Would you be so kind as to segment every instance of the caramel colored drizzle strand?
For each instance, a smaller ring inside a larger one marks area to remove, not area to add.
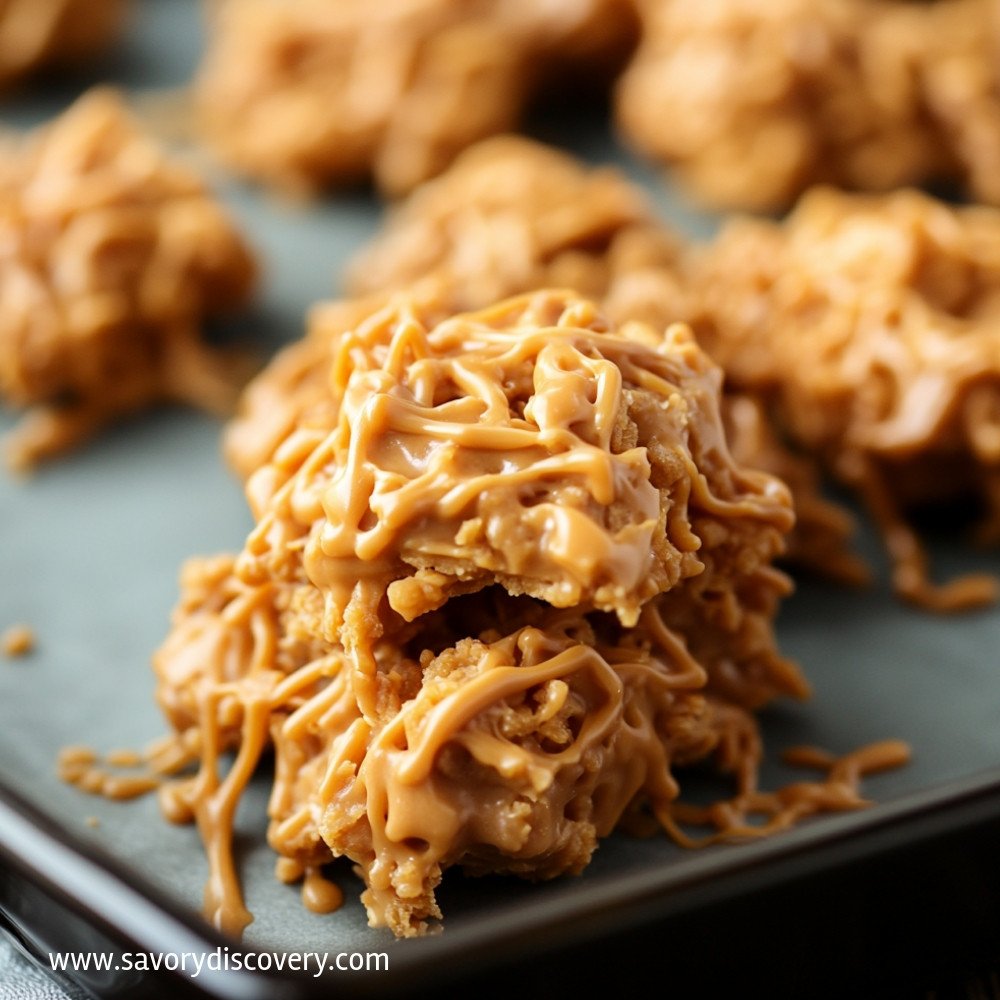
[[[566,154],[521,137],[506,136],[483,141],[462,154],[444,175],[422,186],[390,211],[383,232],[357,256],[347,273],[347,288],[354,294],[373,295],[400,288],[444,302],[449,311],[481,308],[504,296],[549,286],[567,287],[602,301],[609,317],[619,323],[639,320],[661,331],[696,314],[689,273],[691,249],[657,219],[642,190],[613,168],[587,168]],[[735,393],[729,384],[721,402],[728,443],[739,464],[775,474],[791,487],[796,505],[796,525],[788,538],[786,559],[789,564],[853,584],[867,581],[870,572],[848,545],[855,526],[846,511],[823,498],[816,461],[789,451],[761,400],[745,388]],[[243,402],[254,418],[232,429],[228,458],[245,476],[258,464],[272,437],[265,422],[288,412],[288,397],[300,400],[304,410],[312,400],[310,364],[323,368],[323,347],[307,341],[290,349],[272,371],[273,378],[256,387]],[[330,309],[330,323],[349,323],[352,303],[342,303]],[[273,397],[284,391],[284,405]],[[269,398],[255,398],[268,388]]]
[[[813,191],[784,224],[735,220],[706,248],[687,247],[660,227],[638,191],[612,170],[587,170],[564,155],[525,140],[495,139],[468,150],[443,176],[421,188],[391,214],[383,234],[359,256],[348,277],[352,290],[369,294],[401,284],[444,299],[453,309],[485,305],[487,298],[558,280],[603,300],[609,316],[616,321],[643,320],[662,330],[679,319],[692,323],[701,344],[727,373],[722,407],[730,449],[741,463],[778,475],[792,488],[798,519],[786,553],[789,563],[856,584],[871,575],[847,544],[853,528],[849,515],[821,497],[818,460],[861,497],[877,521],[894,562],[897,591],[927,609],[948,611],[988,602],[996,594],[992,580],[979,576],[940,585],[931,582],[921,541],[906,519],[910,506],[972,496],[984,510],[983,540],[1000,538],[995,325],[1000,228],[995,211],[979,208],[956,210],[912,192],[865,198]],[[960,4],[896,5],[904,17],[949,19]],[[755,23],[782,17],[781,6],[743,11]],[[723,17],[726,3],[706,5],[699,18]],[[766,31],[761,37],[768,58],[781,58]],[[769,163],[785,162],[755,136]],[[293,355],[300,368],[307,364],[306,345]],[[749,177],[742,155],[734,177]],[[289,392],[304,399],[302,379]],[[264,425],[262,405],[252,424]]]

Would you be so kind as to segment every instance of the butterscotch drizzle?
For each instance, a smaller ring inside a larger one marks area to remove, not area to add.
[[[692,249],[659,221],[643,190],[614,169],[589,167],[562,152],[522,137],[509,136],[480,143],[463,154],[443,176],[421,187],[391,211],[382,230],[347,269],[346,282],[350,293],[369,295],[406,287],[445,303],[448,311],[482,308],[506,296],[548,286],[570,287],[601,301],[614,322],[641,321],[660,331],[678,320],[689,321],[698,311],[689,273]],[[823,498],[815,459],[791,452],[759,395],[734,391],[728,382],[722,405],[728,443],[740,464],[776,474],[793,490],[797,522],[788,539],[786,561],[854,584],[870,576],[865,564],[848,547],[854,524],[845,510]],[[244,401],[252,419],[233,428],[228,458],[246,475],[270,453],[275,426],[287,426],[294,403],[307,410],[321,396],[325,355],[320,343],[310,339],[289,350]],[[349,325],[356,302],[324,307],[331,324]],[[722,288],[728,275],[716,274],[713,288]]]
[[[862,776],[902,766],[909,762],[911,754],[910,745],[898,740],[886,740],[864,746],[839,757],[813,747],[792,748],[782,755],[789,764],[821,770],[827,773],[826,781],[794,783],[774,792],[763,792],[758,789],[753,774],[747,773],[741,776],[741,787],[735,798],[706,807],[699,807],[674,802],[665,815],[658,814],[658,818],[676,842],[688,848],[696,848],[727,840],[764,837],[788,828],[805,816],[815,813],[853,810],[866,803],[860,797],[859,787]],[[683,826],[715,827],[716,831],[704,837],[693,837],[684,831]]]

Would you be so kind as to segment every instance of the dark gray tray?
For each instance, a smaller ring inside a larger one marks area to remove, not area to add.
[[[810,742],[839,753],[887,736],[905,739],[915,748],[911,766],[873,779],[866,786],[879,805],[863,813],[820,819],[766,842],[686,853],[663,839],[610,838],[584,875],[541,885],[449,875],[442,890],[447,930],[438,938],[402,943],[366,926],[357,880],[345,866],[339,875],[348,903],[337,913],[319,918],[300,907],[297,890],[273,880],[273,855],[262,840],[267,779],[256,781],[238,815],[239,853],[248,903],[256,916],[244,945],[270,951],[370,951],[390,954],[390,973],[339,979],[337,990],[389,996],[496,969],[501,982],[520,964],[519,993],[542,985],[553,996],[583,968],[588,986],[653,961],[703,982],[760,978],[774,990],[823,992],[862,970],[896,983],[940,965],[1000,952],[997,880],[990,853],[1000,815],[1000,613],[995,609],[948,619],[929,617],[899,605],[888,593],[880,547],[863,527],[862,545],[880,572],[873,588],[857,592],[809,583],[787,604],[779,623],[783,647],[803,663],[816,691],[810,704],[775,706],[763,715],[770,758],[762,780],[769,785],[796,776],[774,762],[781,747]],[[165,728],[153,701],[149,655],[165,635],[180,563],[190,554],[237,549],[251,523],[238,485],[220,463],[216,421],[172,408],[137,418],[22,484],[0,476],[0,626],[25,621],[37,630],[38,648],[29,658],[0,662],[0,913],[26,949],[38,952],[105,940],[127,949],[176,950],[222,946],[197,915],[206,868],[196,832],[163,823],[153,798],[117,805],[66,788],[55,776],[55,755],[67,744],[140,747]],[[246,323],[267,350],[299,335],[307,305],[333,294],[342,264],[378,225],[380,208],[362,191],[308,206],[283,205],[219,176],[220,191],[239,215],[266,264],[267,278],[259,309]],[[104,71],[133,90],[182,84],[197,60],[200,12],[194,0],[144,0],[124,49]],[[560,142],[596,163],[615,159],[652,188],[653,176],[615,147],[599,112],[570,111],[534,124],[535,135]],[[317,996],[331,987],[287,974],[264,980],[232,975],[194,985],[222,996]],[[4,124],[28,125],[59,109],[87,80],[24,93],[0,106]],[[951,537],[934,546],[939,572],[997,566],[996,553],[977,553]],[[691,234],[707,234],[714,220],[686,209],[680,197],[656,188],[664,215]],[[107,995],[155,995],[162,982],[151,977],[89,984]]]

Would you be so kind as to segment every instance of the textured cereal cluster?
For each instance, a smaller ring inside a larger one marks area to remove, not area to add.
[[[748,219],[731,221],[691,268],[692,320],[706,349],[723,365],[732,384],[762,399],[777,422],[807,453],[823,457],[829,470],[858,492],[880,524],[894,560],[896,590],[918,603],[944,609],[982,602],[995,596],[996,582],[974,576],[936,589],[929,580],[923,549],[904,516],[913,505],[969,499],[983,511],[985,537],[997,538],[1000,508],[1000,211],[987,207],[951,207],[912,190],[885,196],[852,195],[818,188],[805,197],[784,224]]]
[[[255,262],[231,221],[193,172],[171,161],[130,117],[119,97],[109,90],[91,91],[48,126],[26,139],[0,163],[0,394],[8,404],[29,411],[8,441],[8,461],[21,468],[84,439],[114,418],[160,400],[178,399],[223,412],[231,402],[235,388],[225,363],[201,343],[201,328],[204,318],[240,307],[249,297],[255,278]]]
[[[205,130],[226,162],[245,175],[309,190],[374,178],[382,193],[396,196],[444,170],[460,151],[475,141],[516,127],[533,96],[554,82],[572,90],[597,90],[623,64],[627,65],[617,87],[616,122],[625,138],[646,154],[673,165],[698,197],[716,206],[767,209],[787,206],[812,182],[876,191],[941,179],[959,180],[980,200],[1000,202],[1000,12],[994,0],[942,0],[933,4],[894,0],[705,0],[585,0],[538,4],[522,0],[394,0],[373,6],[358,0],[330,5],[319,0],[228,0],[220,6],[197,88]]]
[[[484,140],[461,154],[446,172],[391,208],[381,234],[354,258],[345,277],[350,294],[368,295],[421,284],[445,295],[455,309],[481,308],[504,297],[542,287],[568,287],[590,296],[606,297],[618,278],[648,267],[666,275],[675,266],[682,242],[656,219],[647,194],[613,167],[589,169],[568,154],[523,137],[503,136]]]
[[[687,244],[658,223],[639,191],[611,169],[590,170],[529,140],[504,138],[481,143],[391,211],[384,232],[359,255],[348,274],[348,287],[359,293],[411,286],[460,307],[483,306],[495,295],[530,289],[540,282],[562,281],[600,298],[615,321],[642,320],[661,330],[679,319],[693,324],[701,344],[727,373],[723,409],[730,446],[741,460],[782,477],[794,490],[798,519],[787,556],[801,566],[856,583],[866,577],[864,566],[848,549],[851,519],[820,496],[820,464],[857,491],[881,525],[896,568],[896,590],[924,606],[949,609],[988,599],[994,587],[981,579],[934,588],[920,542],[905,520],[912,506],[968,494],[986,511],[986,535],[996,534],[997,459],[991,450],[996,392],[997,213],[989,209],[957,209],[913,192],[863,197],[814,190],[785,223],[734,219],[704,247]],[[306,344],[281,362],[286,369],[308,367]],[[875,469],[887,461],[885,489],[876,489]],[[905,426],[911,437],[888,441]],[[954,428],[957,413],[965,413],[962,431]]]
[[[540,4],[530,0],[338,0],[228,0],[216,12],[211,41],[196,87],[199,108],[207,133],[227,164],[242,173],[288,187],[311,189],[344,184],[372,176],[383,194],[401,194],[445,168],[459,151],[480,138],[514,129],[534,92],[571,72],[586,83],[601,79],[628,48],[635,26],[628,0],[586,0]]]
[[[852,581],[866,572],[849,550],[850,518],[820,496],[820,463],[862,496],[884,529],[900,593],[929,608],[961,608],[993,597],[994,582],[972,577],[936,587],[907,516],[913,503],[973,496],[1000,535],[999,215],[990,209],[953,209],[910,191],[862,198],[814,188],[785,223],[736,219],[705,247],[690,246],[659,223],[645,196],[613,168],[588,169],[563,154],[509,135],[532,100],[556,81],[575,89],[607,82],[642,36],[618,92],[618,122],[636,146],[677,167],[700,197],[721,205],[784,207],[817,180],[881,191],[931,179],[957,179],[983,200],[1000,200],[997,10],[992,0],[945,0],[933,6],[885,0],[385,0],[219,0],[195,91],[198,118],[225,164],[240,174],[306,192],[372,179],[382,195],[408,195],[345,274],[346,298],[314,307],[305,331],[250,384],[225,435],[226,458],[244,481],[254,526],[239,553],[189,561],[168,637],[155,656],[159,702],[176,733],[149,758],[156,774],[117,787],[88,754],[67,757],[66,780],[117,795],[158,785],[168,818],[197,821],[211,865],[205,910],[218,927],[237,932],[249,922],[233,860],[233,818],[246,785],[266,753],[275,760],[268,835],[285,881],[302,878],[308,906],[327,862],[347,857],[362,879],[369,922],[409,937],[438,928],[437,889],[446,868],[545,879],[582,870],[612,830],[661,828],[678,842],[761,836],[816,812],[860,808],[859,776],[907,759],[901,743],[878,744],[837,760],[811,750],[801,758],[827,774],[768,794],[756,787],[762,749],[753,712],[777,698],[809,693],[800,671],[776,650],[773,620],[791,584],[774,562],[782,558]],[[93,92],[0,163],[0,394],[30,412],[12,439],[11,461],[23,467],[156,399],[181,399],[222,410],[233,394],[228,364],[201,341],[205,319],[245,302],[255,275],[251,254],[201,182],[144,136],[112,93]],[[682,802],[692,763],[732,779],[733,796],[703,809]],[[19,4],[0,1],[0,60],[6,48]]]
[[[900,0],[648,0],[639,4],[643,21],[641,46],[619,84],[616,113],[624,136],[644,152],[673,165],[698,197],[720,207],[771,209],[787,206],[811,183],[822,182],[877,192],[938,179],[958,179],[977,199],[1000,203],[1000,9],[993,0],[944,0],[933,4]]]

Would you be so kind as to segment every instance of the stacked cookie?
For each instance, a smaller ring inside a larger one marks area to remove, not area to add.
[[[246,484],[256,524],[239,555],[190,563],[172,633],[156,657],[160,702],[201,768],[196,778],[175,780],[166,794],[176,818],[195,816],[210,846],[209,911],[225,927],[246,921],[226,847],[235,801],[267,746],[276,754],[269,841],[300,875],[342,855],[356,862],[371,923],[404,935],[424,933],[440,915],[434,892],[446,867],[546,878],[583,869],[600,839],[622,823],[656,822],[686,843],[685,822],[707,824],[715,836],[757,836],[814,811],[858,807],[857,772],[886,764],[885,749],[870,750],[828,779],[764,796],[755,789],[760,746],[752,711],[778,695],[805,695],[803,677],[776,652],[771,622],[788,580],[771,565],[793,520],[789,492],[777,479],[739,465],[728,451],[720,408],[720,373],[681,325],[663,332],[639,322],[613,325],[592,302],[568,292],[538,291],[477,312],[453,315],[441,302],[405,296],[374,304],[316,310],[308,337],[316,379],[289,380],[280,356],[247,400],[266,403],[273,447]],[[685,765],[707,758],[735,781],[735,793],[724,806],[692,811],[677,804]],[[219,751],[236,748],[237,760],[224,781],[214,772]],[[284,432],[273,434],[277,401],[285,400]],[[250,401],[241,419],[249,426],[259,416]],[[241,460],[239,437],[230,440],[230,455]]]

